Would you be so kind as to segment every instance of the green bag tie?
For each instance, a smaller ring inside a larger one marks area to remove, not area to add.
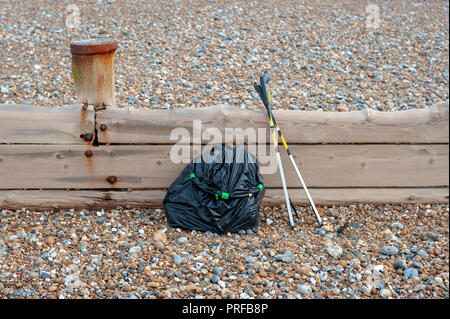
[[[220,197],[219,194],[215,194],[215,199],[218,200],[220,199],[218,198],[225,199],[229,199],[229,193],[228,193],[222,192],[224,193],[221,193]]]
[[[191,173],[190,176],[191,179],[196,177],[195,173]]]
[[[219,195],[220,194],[214,194],[216,200],[222,199],[224,200],[228,200],[230,195],[228,194],[230,193],[223,192]],[[257,187],[260,191],[262,191],[264,187],[262,184],[258,184]],[[190,176],[191,179],[196,177],[194,173],[191,173]],[[253,193],[249,193],[248,196],[251,197],[253,196]]]

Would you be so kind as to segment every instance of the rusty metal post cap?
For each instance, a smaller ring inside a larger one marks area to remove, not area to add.
[[[117,41],[109,39],[89,39],[87,40],[83,40],[72,42],[70,45],[70,49],[72,54],[84,55],[99,54],[106,53],[114,51],[119,47]]]

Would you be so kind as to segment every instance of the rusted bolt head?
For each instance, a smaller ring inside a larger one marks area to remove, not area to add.
[[[92,157],[93,154],[91,150],[87,150],[84,154],[85,154],[85,156],[89,158]]]
[[[84,140],[88,142],[91,141],[92,141],[93,137],[93,134],[89,133],[85,134],[80,135],[80,137],[84,139]]]
[[[103,110],[107,108],[106,107],[105,105],[96,105],[98,106],[94,106],[94,110],[97,111]]]
[[[101,124],[100,126],[100,130],[103,131],[105,131],[107,129],[107,125],[105,124]]]
[[[118,179],[114,176],[109,176],[107,179],[107,180],[110,184],[114,184],[117,180]]]

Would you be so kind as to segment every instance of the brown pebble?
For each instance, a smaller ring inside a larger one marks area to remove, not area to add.
[[[113,289],[115,288],[115,284],[114,282],[110,280],[110,282],[109,280],[106,284],[106,288],[109,289]]]
[[[167,237],[164,231],[160,230],[158,230],[154,233],[153,238],[155,242],[161,241],[162,243],[166,243],[167,241]]]
[[[147,265],[144,269],[144,272],[146,276],[151,276],[152,272],[151,268],[148,266]]]
[[[163,250],[165,246],[163,242],[161,241],[156,241],[154,245],[155,249],[162,250]]]
[[[394,269],[394,266],[392,265],[393,264],[388,261],[387,260],[384,264],[391,269]]]
[[[132,287],[129,285],[124,285],[122,288],[123,291],[126,292],[130,292],[132,291]]]
[[[148,285],[149,287],[154,288],[158,288],[159,287],[159,283],[157,282],[150,282]]]
[[[159,293],[158,292],[157,298],[160,299],[165,299],[169,297],[169,293],[167,291],[163,291]]]
[[[341,112],[345,112],[349,111],[348,107],[341,105],[340,105],[336,107],[336,111],[337,110]],[[333,103],[336,104],[338,103]]]
[[[47,236],[47,242],[49,245],[53,245],[54,243],[54,237],[53,236],[49,236],[48,238]]]
[[[191,284],[189,284],[185,289],[187,293],[195,292],[197,291],[197,287],[195,285]]]
[[[253,292],[257,295],[262,295],[263,291],[264,290],[258,287],[252,287]]]
[[[298,269],[298,273],[305,276],[310,276],[311,272],[311,269],[307,266],[303,266]]]

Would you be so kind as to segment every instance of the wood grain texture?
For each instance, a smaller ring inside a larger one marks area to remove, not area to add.
[[[95,113],[93,107],[89,106],[84,110],[82,105],[67,105],[60,107],[38,107],[27,105],[8,105],[0,105],[0,144],[14,143],[17,144],[86,144],[87,142],[79,136],[86,133],[94,134],[95,126]]]
[[[343,205],[359,203],[370,203],[374,204],[391,203],[448,203],[449,199],[449,188],[441,188],[308,188],[315,204],[322,205]],[[263,201],[265,205],[278,205],[284,202],[284,197],[282,189],[268,189],[266,193]],[[289,195],[294,203],[300,205],[310,205],[303,189],[293,188],[289,190]]]
[[[167,188],[175,179],[191,159],[189,151],[180,157],[187,161],[176,164],[170,160],[171,145],[118,145],[94,147],[90,145],[0,145],[0,189],[117,188]],[[448,167],[449,152],[448,145],[434,144],[410,145],[316,145],[292,145],[291,150],[308,187],[416,187],[449,186]],[[271,160],[265,163],[261,153],[257,153],[260,163],[260,170],[263,175],[266,187],[281,187],[280,177],[277,170],[268,171],[268,167],[277,167],[275,156],[270,156],[264,160]],[[284,152],[281,153],[288,187],[300,187],[299,182],[293,168]],[[92,152],[90,157],[86,157],[86,151]],[[114,178],[108,182],[108,176]]]
[[[274,115],[289,144],[340,143],[449,143],[449,108],[448,101],[436,103],[431,108],[392,112],[383,112],[372,110],[339,113],[335,112],[300,111],[294,110],[275,110]],[[219,132],[225,137],[225,128],[233,129],[242,128],[242,132],[234,131],[236,136],[245,140],[249,143],[255,142],[259,128],[264,130],[259,136],[264,136],[269,142],[267,115],[265,111],[242,110],[234,107],[223,105],[219,105],[209,108],[191,109],[155,110],[129,107],[125,108],[109,108],[103,111],[97,112],[97,124],[99,143],[145,144],[150,143],[167,144],[184,143],[175,135],[171,141],[171,132],[175,129],[185,129],[190,135],[193,143],[193,120],[201,121],[202,133],[198,135],[204,144],[208,143],[211,139],[210,133]],[[251,129],[255,136],[246,136],[245,129]],[[106,125],[106,131],[100,131],[100,125]]]
[[[109,52],[97,54],[72,54],[72,73],[77,94],[77,102],[83,104],[88,104],[96,106],[116,106],[115,97],[114,63],[115,50]]]
[[[73,190],[0,190],[0,209],[20,209],[24,207],[31,209],[96,208],[114,208],[118,206],[126,208],[145,207],[163,207],[162,203],[166,190],[141,190],[125,191]],[[449,193],[449,188],[355,188],[323,189],[311,188],[310,193],[317,205],[345,205],[359,203],[371,203],[375,204],[390,203],[448,203]],[[261,204],[267,206],[284,204],[284,197],[281,189],[272,189],[268,188]],[[304,206],[309,204],[303,189],[291,188],[289,194],[296,205]]]

